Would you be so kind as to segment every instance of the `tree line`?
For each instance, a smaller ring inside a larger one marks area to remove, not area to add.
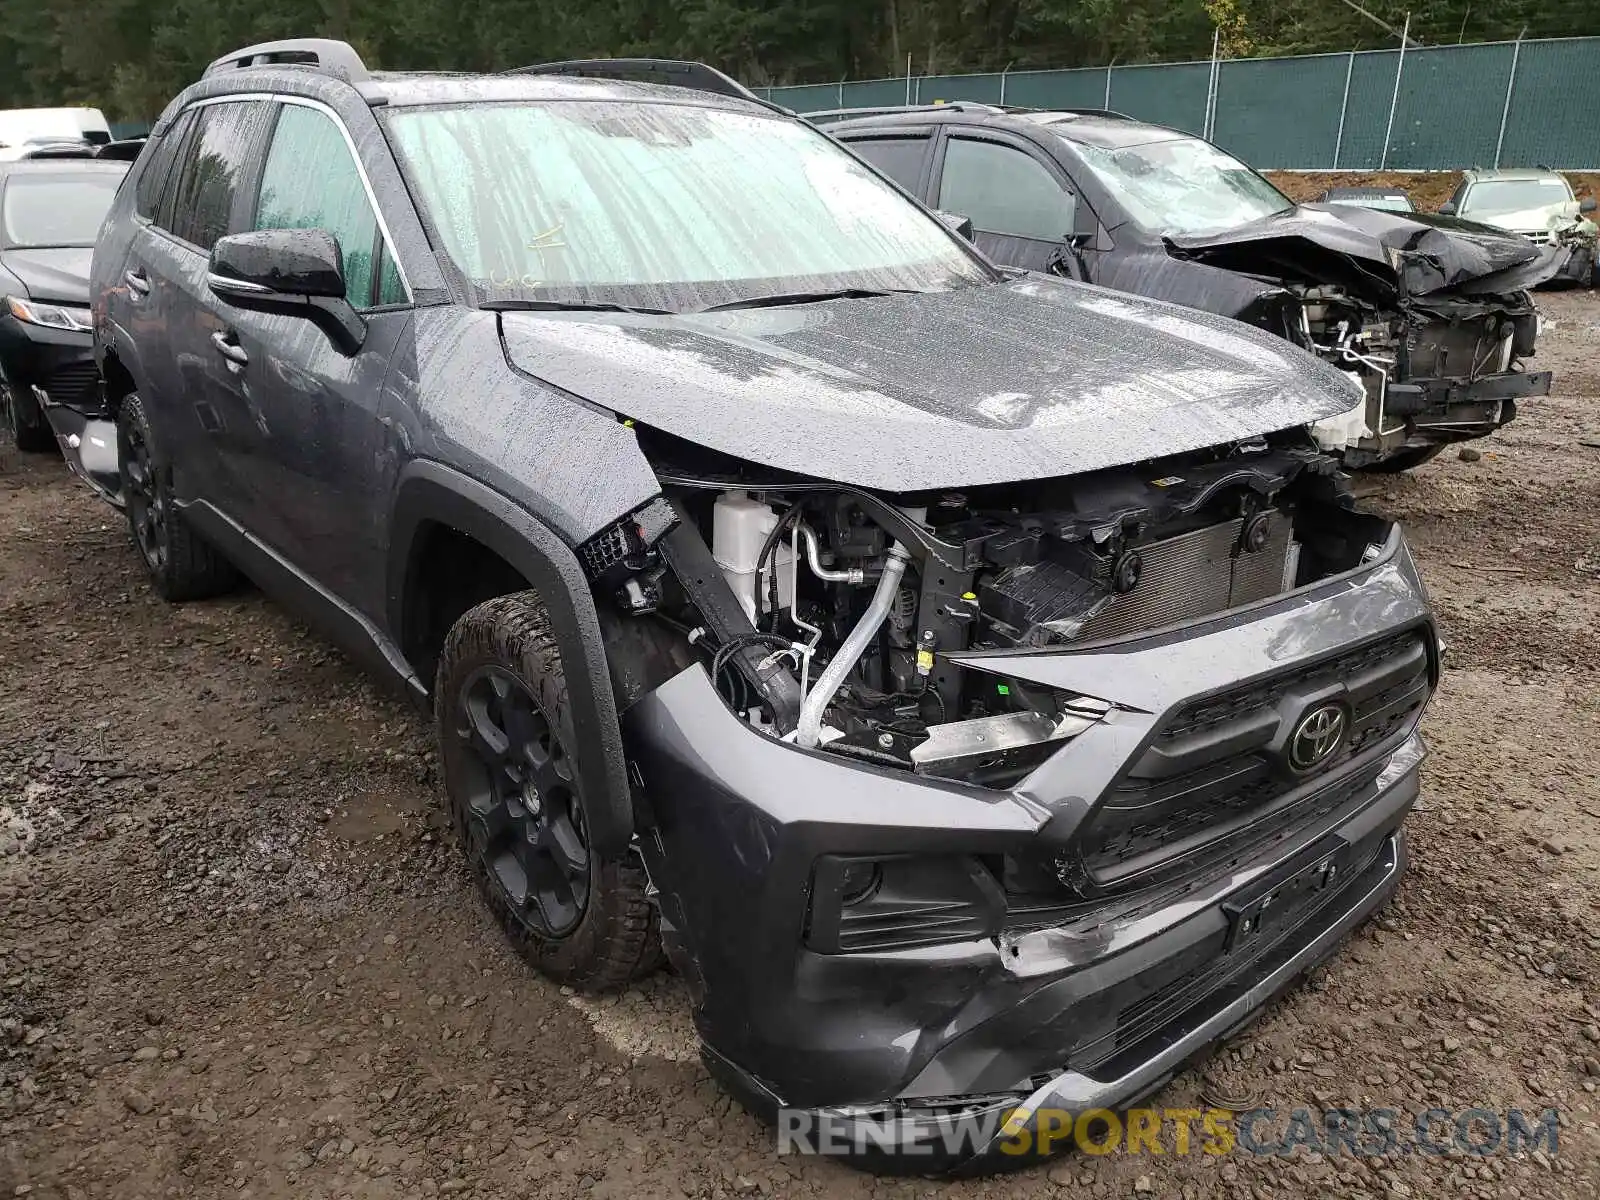
[[[585,0],[162,0],[51,0],[0,0],[0,107],[82,104],[102,107],[113,120],[151,119],[215,57],[251,42],[291,36],[325,36],[351,41],[372,67],[489,70],[572,57],[642,55],[705,60],[753,85],[811,82],[916,74],[1194,60],[1210,57],[1214,31],[1220,30],[1225,55],[1236,57],[1394,47],[1409,11],[1412,39],[1421,44],[1600,34],[1600,0],[1200,0]]]

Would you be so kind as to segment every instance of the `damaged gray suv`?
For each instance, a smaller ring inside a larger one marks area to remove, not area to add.
[[[1397,528],[1356,511],[1340,475],[1304,429],[1353,405],[1350,380],[1282,339],[1222,318],[997,266],[844,147],[705,67],[649,61],[562,64],[476,77],[370,73],[347,45],[296,40],[230,54],[168,107],[116,203],[94,260],[93,312],[104,398],[50,412],[75,468],[125,510],[156,590],[175,601],[215,594],[243,573],[434,711],[447,801],[487,903],[534,968],[577,988],[615,988],[669,958],[686,982],[709,1070],[758,1114],[816,1115],[871,1134],[871,1166],[980,1170],[1038,1110],[1116,1106],[1151,1092],[1334,950],[1397,886],[1423,749],[1416,727],[1438,675],[1438,643],[1425,592]]]

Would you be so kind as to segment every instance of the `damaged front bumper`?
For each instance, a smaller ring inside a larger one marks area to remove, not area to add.
[[[35,388],[34,394],[54,433],[68,467],[106,501],[116,507],[123,507],[120,452],[115,421],[100,406],[97,399],[74,403],[60,402],[45,390]]]
[[[1365,399],[1348,414],[1313,425],[1312,434],[1323,449],[1341,452],[1345,466],[1354,471],[1380,463],[1402,450],[1427,448],[1487,436],[1516,418],[1518,400],[1548,396],[1552,386],[1552,371],[1511,371],[1474,378],[1428,378],[1379,381],[1383,400]]]
[[[757,1114],[866,1130],[858,1163],[878,1170],[945,1171],[1004,1163],[1042,1111],[1117,1107],[1151,1093],[1203,1049],[1234,1032],[1386,900],[1405,867],[1401,821],[1416,797],[1423,749],[1415,723],[1437,669],[1437,645],[1423,587],[1397,532],[1372,564],[1280,597],[1165,633],[1072,649],[962,656],[968,666],[1110,701],[1116,713],[1066,745],[1009,792],[929,779],[796,749],[753,730],[727,709],[700,668],[692,668],[638,700],[623,726],[645,815],[639,843],[660,898],[664,938],[693,995],[708,1068]],[[1259,798],[1225,797],[1213,809],[1178,814],[1171,838],[1153,846],[1135,818],[1111,838],[1094,834],[1113,816],[1127,820],[1126,785],[1149,762],[1201,752],[1208,721],[1235,722],[1248,702],[1250,735],[1277,747],[1317,705],[1347,714],[1352,750],[1324,774],[1283,780]],[[1384,656],[1404,640],[1409,663],[1427,662],[1427,683],[1399,682]],[[1021,862],[1058,864],[1053,893],[1019,883]],[[967,1119],[954,1142],[941,1121]],[[1185,716],[1220,705],[1224,718]]]

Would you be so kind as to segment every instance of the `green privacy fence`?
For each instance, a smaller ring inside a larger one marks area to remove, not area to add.
[[[1248,163],[1268,169],[1454,169],[1476,166],[1545,166],[1571,170],[1600,169],[1600,121],[1584,110],[1600,73],[1599,37],[1431,47],[1232,61],[958,75],[940,75],[757,89],[769,98],[799,112],[965,100],[1043,108],[1108,107],[1137,118],[1205,135]]]

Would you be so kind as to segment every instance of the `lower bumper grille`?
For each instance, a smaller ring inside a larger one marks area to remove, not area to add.
[[[60,367],[49,374],[41,385],[55,403],[77,404],[92,397],[97,383],[97,369],[91,358],[82,362],[70,363]]]

